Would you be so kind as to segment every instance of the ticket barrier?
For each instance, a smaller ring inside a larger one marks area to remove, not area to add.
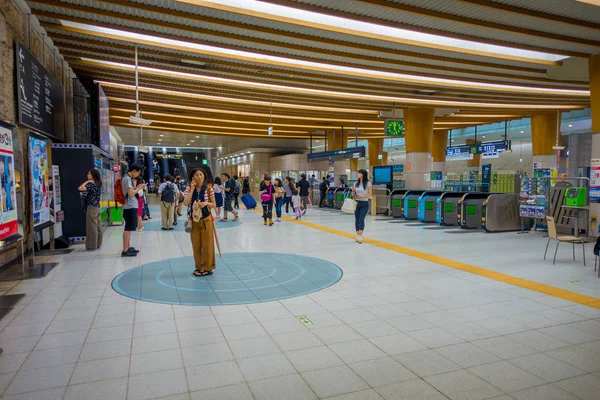
[[[490,195],[489,193],[474,192],[474,193],[465,193],[458,203],[458,210],[457,215],[461,228],[466,229],[482,229],[482,219],[484,215],[484,203]]]
[[[324,204],[323,206],[326,207],[330,208],[334,208],[335,200],[335,192],[337,188],[333,187],[329,187],[327,191],[327,193]]]
[[[436,222],[436,205],[437,201],[444,192],[430,190],[426,191],[419,197],[417,205],[418,215],[418,219],[423,222],[430,223]]]
[[[487,232],[505,232],[522,230],[519,210],[520,206],[520,196],[517,194],[490,194],[483,204],[483,217],[481,223],[482,228]]]
[[[404,218],[404,204],[403,200],[405,193],[409,191],[405,189],[396,189],[391,192],[390,197],[389,205],[390,209],[389,215],[394,218]]]
[[[449,192],[445,192],[437,199],[436,206],[436,222],[441,225],[450,226],[454,226],[459,225],[458,212],[458,204],[461,199],[467,192],[455,192],[451,191]]]
[[[346,192],[350,190],[351,189],[345,188],[335,188],[334,193],[333,208],[340,210],[342,209],[345,198]]]
[[[426,191],[422,190],[408,190],[405,194],[403,199],[404,211],[403,209],[404,218],[408,220],[414,220],[418,219],[418,203],[420,196]]]

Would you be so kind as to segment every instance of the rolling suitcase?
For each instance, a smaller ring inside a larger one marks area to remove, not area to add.
[[[249,194],[246,194],[241,197],[241,200],[244,205],[247,209],[255,209],[257,206],[257,204],[253,197]]]

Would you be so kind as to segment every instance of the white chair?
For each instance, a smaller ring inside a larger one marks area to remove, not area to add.
[[[585,254],[585,242],[583,239],[573,236],[558,236],[557,233],[555,221],[553,217],[547,216],[546,218],[547,222],[548,232],[549,237],[546,248],[544,259],[546,259],[547,252],[551,240],[557,241],[553,263],[554,266],[555,264],[558,248],[561,243],[571,243],[573,246],[573,260],[575,260],[575,244],[582,244],[583,254],[583,258],[584,266],[586,265]]]

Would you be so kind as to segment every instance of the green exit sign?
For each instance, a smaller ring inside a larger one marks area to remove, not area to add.
[[[386,120],[385,125],[385,135],[388,136],[394,136],[399,137],[404,135],[404,124],[403,120]]]
[[[202,162],[203,165],[208,165],[208,160],[207,159],[203,159]]]

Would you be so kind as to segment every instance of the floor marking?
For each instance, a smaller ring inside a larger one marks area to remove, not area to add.
[[[408,248],[373,239],[363,237],[363,243],[367,243],[371,245],[400,253],[424,260],[467,272],[512,285],[544,294],[590,307],[600,309],[600,298],[596,298],[521,278],[475,266]],[[282,217],[284,220],[325,232],[351,239],[355,239],[355,234],[342,231],[317,224],[287,217]],[[255,211],[262,214],[260,210]]]

